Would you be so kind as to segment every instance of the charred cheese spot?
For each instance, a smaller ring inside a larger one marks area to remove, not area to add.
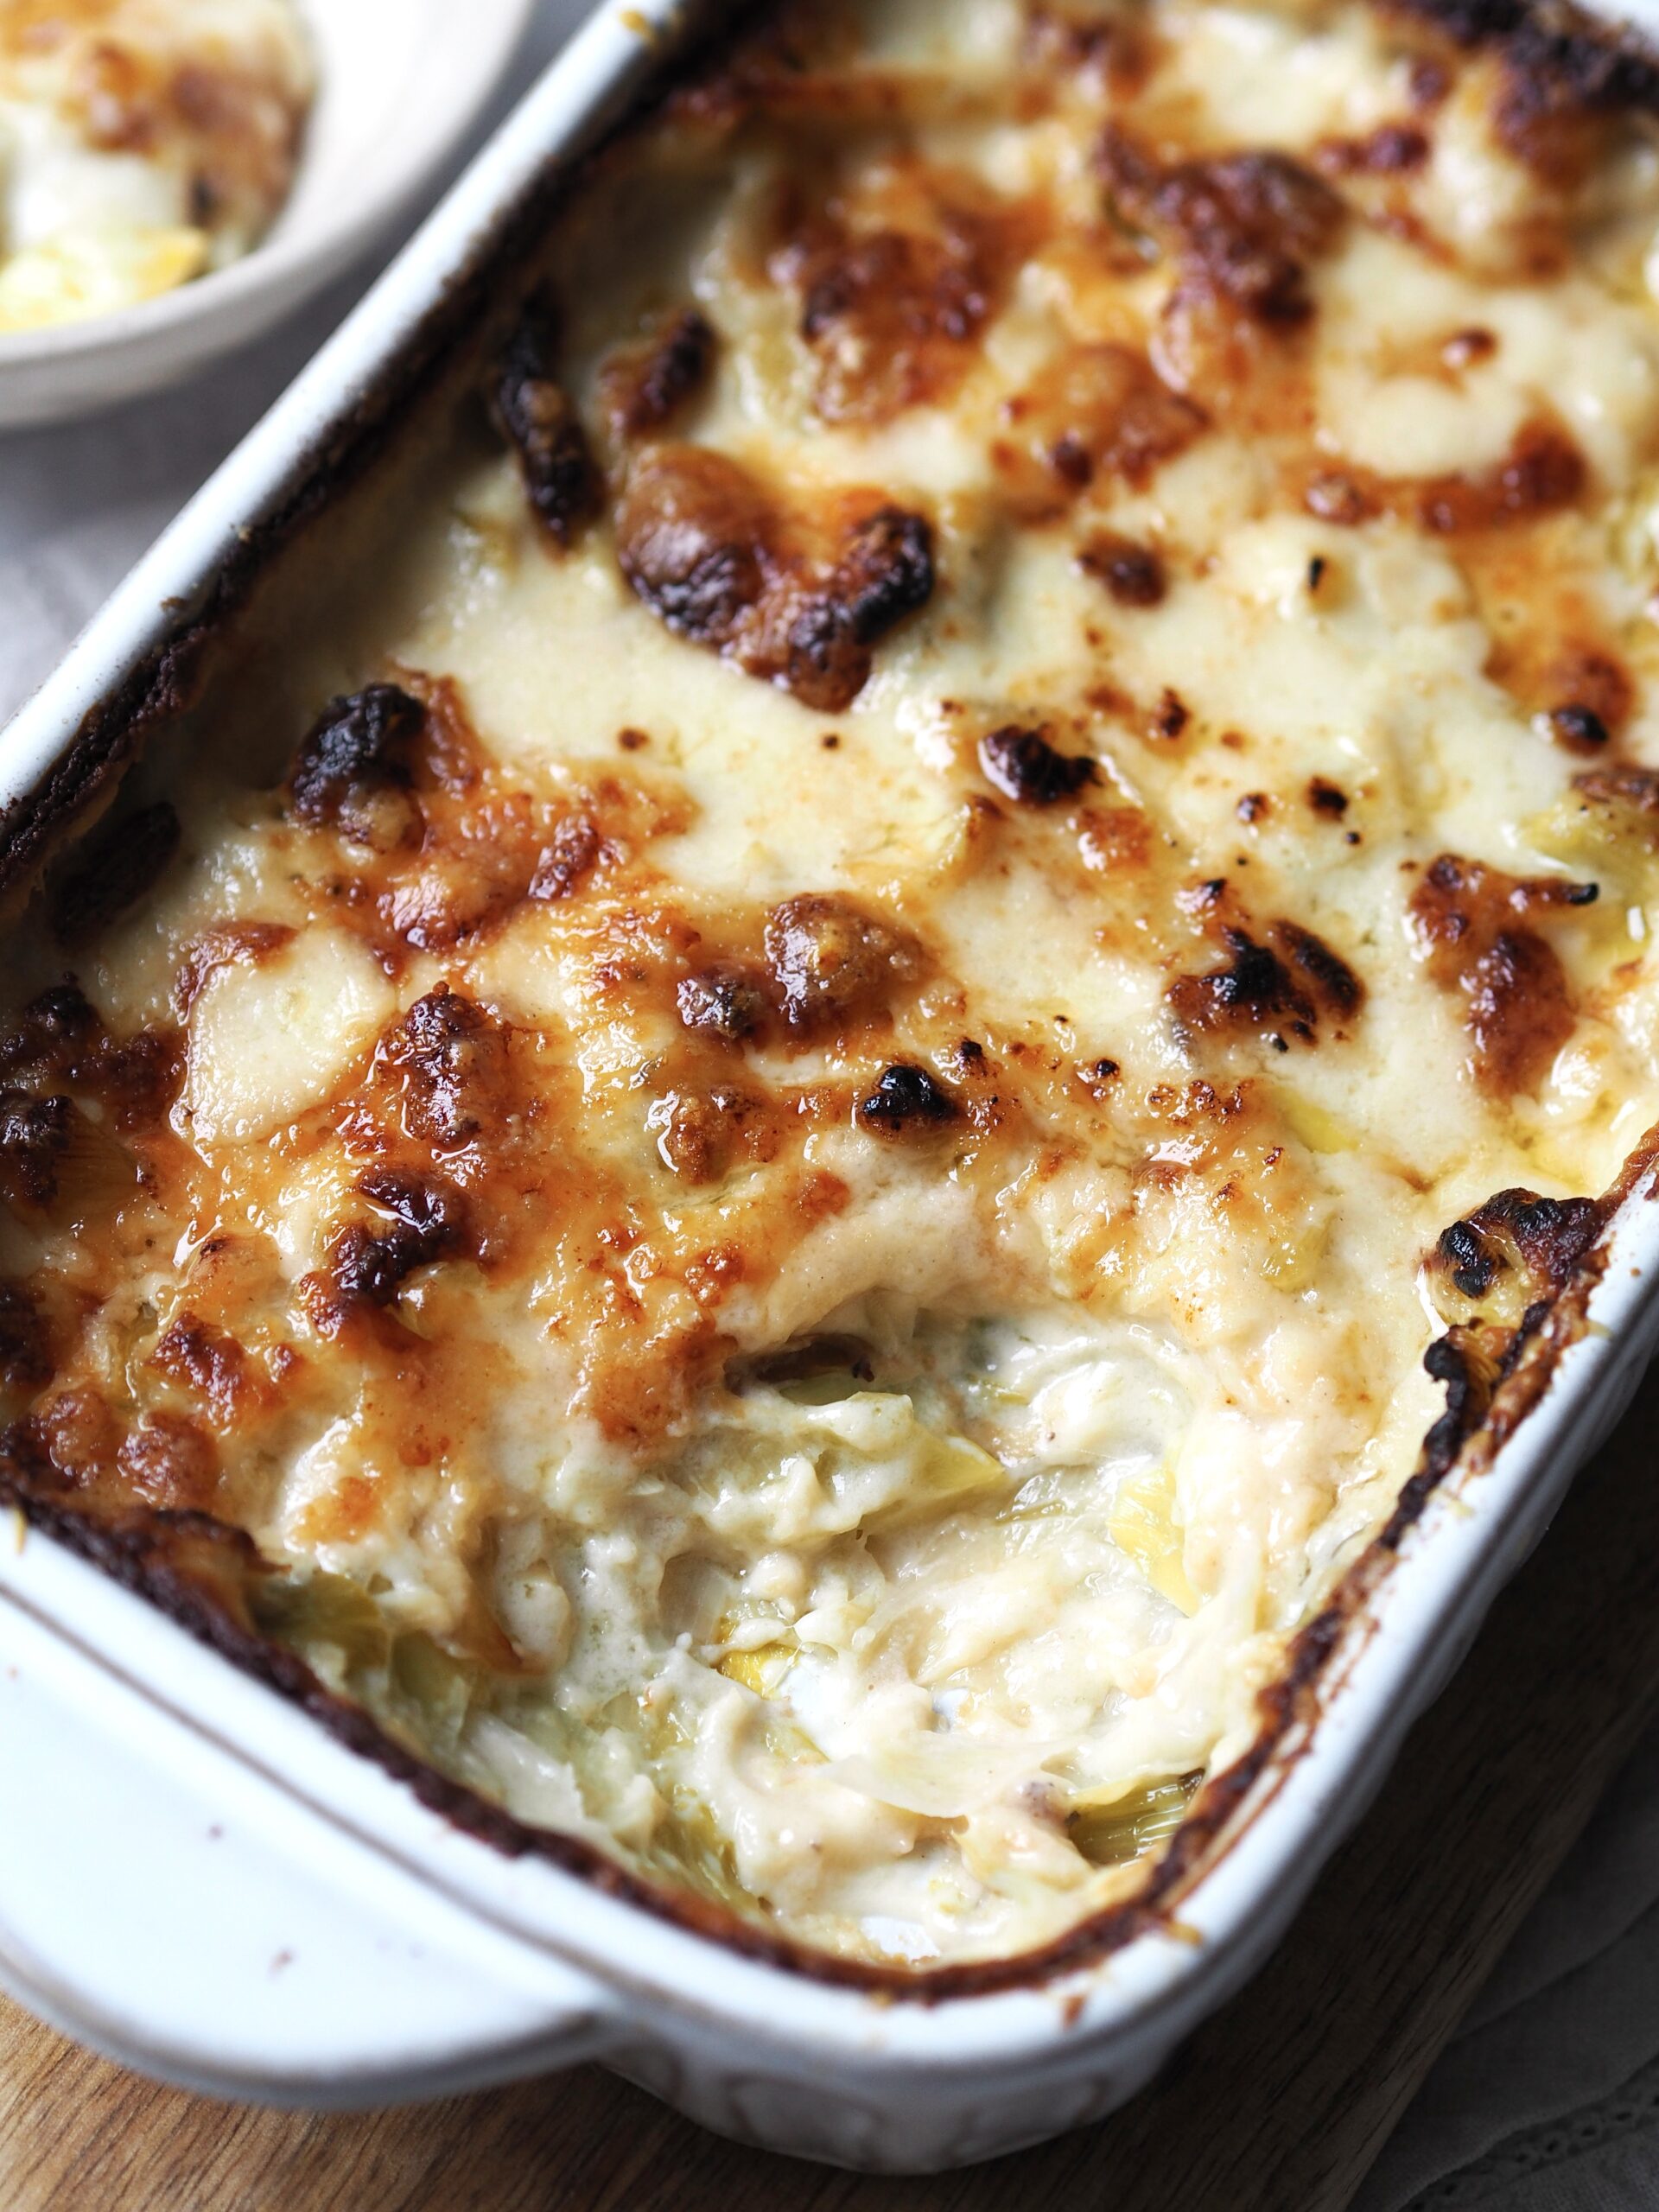
[[[1314,811],[1329,818],[1339,820],[1346,814],[1350,803],[1348,797],[1339,787],[1322,778],[1315,777],[1310,780],[1306,791],[1307,803]]]
[[[337,698],[326,709],[301,746],[289,781],[295,817],[309,826],[337,828],[347,841],[384,852],[419,840],[423,824],[419,807],[410,792],[412,751],[426,728],[424,705],[396,685],[380,683],[349,697]]]
[[[806,706],[837,713],[858,697],[872,670],[872,647],[909,614],[926,605],[934,588],[932,531],[925,518],[896,507],[883,507],[853,527],[842,554],[822,586],[807,589],[788,621],[783,663],[777,679]]]
[[[1121,125],[1111,124],[1103,137],[1096,158],[1114,215],[1173,260],[1175,276],[1162,311],[1162,362],[1178,389],[1211,402],[1251,380],[1261,340],[1281,348],[1311,322],[1314,311],[1309,269],[1335,249],[1345,225],[1345,203],[1315,172],[1281,152],[1253,150],[1161,164]]]
[[[882,1135],[899,1135],[921,1128],[943,1127],[957,1120],[959,1111],[954,1101],[927,1071],[910,1064],[896,1064],[886,1069],[872,1090],[858,1101],[856,1116],[861,1127]]]
[[[779,518],[759,484],[734,461],[708,449],[680,445],[653,449],[632,467],[616,517],[617,543],[623,572],[636,594],[670,628],[699,644],[723,649],[735,641],[741,625],[765,597],[779,554]]]
[[[677,988],[677,1004],[681,1020],[688,1029],[710,1034],[728,1044],[739,1044],[761,1028],[772,1010],[767,980],[753,969],[737,962],[720,962],[701,969],[683,979]]]
[[[1606,747],[1611,734],[1604,719],[1592,709],[1576,702],[1549,709],[1547,719],[1552,736],[1567,751],[1592,756]]]
[[[54,985],[24,1005],[0,1044],[0,1068],[5,1072],[38,1077],[67,1074],[94,1046],[102,1027],[79,986],[72,981]]]
[[[1156,549],[1126,537],[1104,532],[1088,542],[1078,558],[1085,572],[1103,582],[1115,602],[1122,607],[1149,607],[1160,605],[1166,593],[1166,578],[1163,560]]]
[[[590,815],[579,812],[567,817],[540,857],[528,887],[528,897],[544,901],[568,899],[579,890],[601,854],[602,842],[598,825]]]
[[[789,1024],[803,1032],[857,1020],[885,1010],[893,992],[921,973],[922,957],[914,940],[846,899],[827,894],[804,894],[779,905],[767,917],[765,936],[766,962]]]
[[[61,1096],[37,1098],[21,1090],[0,1090],[0,1191],[12,1205],[45,1207],[58,1195],[60,1163],[73,1141],[75,1110],[70,1099]]]
[[[1636,706],[1636,688],[1629,670],[1618,652],[1603,645],[1568,644],[1545,659],[1536,692],[1554,739],[1567,749],[1592,755],[1623,732]]]
[[[1651,849],[1659,849],[1659,772],[1634,763],[1623,763],[1581,772],[1573,778],[1573,791],[1584,807],[1593,811],[1605,825]]]
[[[543,293],[529,302],[506,350],[494,388],[493,406],[498,424],[515,454],[531,507],[550,537],[561,548],[568,547],[602,505],[603,482],[582,424],[556,378],[559,315],[550,296]]]
[[[1152,713],[1147,734],[1152,740],[1173,743],[1183,736],[1191,721],[1191,709],[1173,687],[1166,686]]]
[[[395,1091],[404,1135],[442,1151],[457,1149],[486,1134],[499,1135],[509,1109],[510,1068],[506,1031],[482,1006],[445,984],[417,1001],[379,1043],[376,1066]]]
[[[804,538],[828,536],[816,517],[798,518],[783,510],[749,473],[731,459],[705,448],[678,446],[651,448],[631,467],[615,522],[623,574],[636,594],[671,631],[732,658],[751,674],[779,685],[810,708],[836,713],[857,698],[872,671],[874,646],[904,618],[926,604],[934,587],[932,531],[925,518],[893,505],[879,505],[845,525],[828,559],[813,555]]]
[[[1518,433],[1510,454],[1493,470],[1481,476],[1446,478],[1422,486],[1418,494],[1419,514],[1425,528],[1441,536],[1502,527],[1567,505],[1579,499],[1586,481],[1583,458],[1569,435],[1554,424],[1541,422],[1527,425]]]
[[[1020,803],[1045,807],[1072,797],[1096,779],[1098,771],[1091,758],[1061,754],[1050,744],[1042,731],[1007,725],[992,731],[980,741],[979,756],[987,778],[1006,796]]]
[[[150,1361],[156,1371],[188,1395],[216,1428],[232,1427],[256,1386],[245,1347],[233,1337],[187,1307],[158,1340]]]
[[[1320,520],[1354,528],[1389,510],[1414,521],[1426,531],[1442,537],[1467,538],[1517,528],[1580,503],[1587,487],[1585,458],[1567,430],[1547,419],[1535,419],[1519,427],[1504,456],[1488,468],[1425,479],[1384,478],[1359,468],[1318,469],[1303,490],[1304,505]]]
[[[159,1413],[144,1417],[124,1439],[116,1455],[118,1471],[137,1496],[150,1504],[171,1511],[206,1511],[215,1503],[218,1487],[217,1454],[212,1440],[197,1424],[183,1417]]]
[[[1461,995],[1477,1081],[1499,1096],[1533,1090],[1573,1027],[1574,1005],[1567,975],[1558,955],[1529,923],[1594,903],[1599,887],[1556,878],[1517,879],[1483,864],[1444,854],[1432,863],[1410,903],[1411,919],[1429,972],[1438,983]]]
[[[1522,1187],[1502,1191],[1441,1232],[1427,1263],[1431,1287],[1446,1319],[1465,1320],[1473,1308],[1483,1319],[1517,1326],[1529,1309],[1560,1294],[1605,1224],[1605,1209],[1587,1198],[1554,1199]]]
[[[1244,928],[1224,922],[1219,931],[1228,957],[1225,965],[1196,976],[1183,976],[1170,987],[1168,996],[1180,1025],[1193,1031],[1261,1030],[1278,1049],[1284,1049],[1287,1034],[1312,1044],[1321,1016],[1338,1024],[1351,1020],[1363,1005],[1363,988],[1348,964],[1314,933],[1288,921],[1274,921],[1259,943]]]
[[[1333,248],[1344,221],[1343,202],[1319,177],[1285,155],[1254,151],[1160,167],[1121,127],[1112,126],[1103,139],[1098,157],[1108,191],[1123,219],[1178,257],[1183,284],[1194,297],[1219,300],[1270,328],[1292,329],[1307,321],[1313,310],[1307,286],[1308,264]]]
[[[653,1106],[646,1118],[662,1161],[674,1173],[696,1185],[719,1181],[737,1161],[766,1162],[778,1155],[779,1138],[771,1102],[752,1091],[718,1082],[704,1090],[676,1090]]]
[[[698,308],[689,306],[667,314],[645,339],[610,357],[601,374],[601,404],[613,438],[620,443],[661,430],[702,390],[714,367],[717,342],[714,328]]]
[[[885,505],[854,524],[830,576],[828,596],[836,606],[853,642],[861,648],[873,645],[910,614],[927,605],[935,587],[933,533],[925,518],[897,506]]]
[[[163,800],[114,822],[59,882],[54,896],[54,923],[59,940],[69,948],[85,943],[136,904],[155,887],[178,849],[181,824],[173,805]]]
[[[355,1188],[374,1205],[380,1218],[374,1224],[350,1224],[328,1248],[326,1294],[313,1300],[313,1316],[323,1325],[338,1328],[355,1306],[386,1307],[393,1303],[410,1274],[463,1249],[467,1240],[468,1217],[465,1196],[449,1179],[441,1175],[385,1168],[368,1171],[358,1179]]]
[[[0,1388],[10,1401],[38,1391],[50,1381],[54,1369],[49,1320],[28,1286],[15,1280],[0,1278]]]
[[[94,1102],[120,1131],[149,1130],[163,1118],[178,1089],[181,1071],[177,1035],[169,1029],[147,1029],[120,1038],[111,1035],[77,984],[66,982],[53,986],[24,1006],[10,1032],[0,1037],[0,1076],[16,1078],[37,1093],[60,1084]]]
[[[1421,168],[1431,153],[1429,135],[1416,124],[1382,123],[1362,137],[1333,137],[1321,143],[1315,154],[1319,165],[1329,176],[1340,177],[1360,174],[1370,175],[1393,175]]]
[[[116,1466],[121,1440],[120,1426],[108,1402],[96,1389],[80,1387],[56,1391],[24,1421],[10,1425],[0,1443],[0,1453],[29,1475],[53,1488],[93,1489],[108,1481]]]
[[[1645,54],[1599,43],[1577,20],[1557,22],[1492,8],[1465,13],[1457,26],[1465,43],[1495,48],[1498,63],[1491,105],[1496,134],[1505,148],[1527,165],[1539,182],[1571,200],[1585,186],[1599,154],[1614,140],[1622,111],[1650,105],[1659,88],[1653,63]]]
[[[862,207],[841,197],[785,219],[786,235],[772,253],[772,273],[800,297],[800,334],[818,360],[814,403],[828,423],[879,423],[917,404],[945,400],[972,364],[976,342],[1001,303],[1008,276],[1014,218],[964,178],[949,180],[901,168],[884,177]],[[906,221],[883,222],[884,201]]]

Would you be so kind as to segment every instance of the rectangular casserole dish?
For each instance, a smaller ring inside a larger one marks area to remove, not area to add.
[[[35,1529],[0,1561],[1,1729],[16,1813],[0,1845],[0,1972],[35,2009],[129,2061],[207,2089],[311,2103],[422,2094],[600,2055],[714,2126],[798,2153],[887,2170],[923,2170],[991,2156],[1107,2112],[1146,2080],[1192,2024],[1236,1988],[1283,1930],[1322,1860],[1380,1783],[1405,1729],[1455,1665],[1491,1598],[1541,1530],[1573,1469],[1628,1398],[1654,1339],[1652,1171],[1638,1152],[1609,1230],[1532,1330],[1478,1427],[1445,1433],[1385,1530],[1296,1642],[1288,1673],[1266,1694],[1256,1745],[1203,1792],[1146,1896],[1042,1952],[920,1980],[836,1964],[661,1905],[582,1852],[538,1858],[518,1834],[328,1708],[315,1714],[391,1768],[383,1773],[226,1658],[296,1688],[226,1630],[188,1572],[30,1502]],[[468,372],[467,338],[536,227],[558,173],[659,58],[671,10],[647,38],[635,9],[602,11],[364,308],[147,559],[10,733],[5,762],[8,880],[22,887],[141,751],[162,747],[213,661],[264,603],[282,559],[373,480],[382,454],[417,452],[423,418]],[[123,1868],[154,1869],[137,1904]]]

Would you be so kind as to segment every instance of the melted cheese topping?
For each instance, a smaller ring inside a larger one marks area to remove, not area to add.
[[[113,313],[245,255],[257,243],[287,197],[315,80],[309,49],[290,0],[0,0],[0,333]]]
[[[0,1320],[18,1478],[99,1510],[189,1507],[247,1529],[273,1571],[251,1584],[255,1618],[438,1765],[512,1809],[832,1950],[915,1963],[1015,1952],[1133,1890],[1199,1783],[1247,1746],[1289,1637],[1387,1518],[1452,1376],[1465,1417],[1601,1224],[1593,1199],[1659,1110],[1659,725],[1653,702],[1659,326],[1644,275],[1659,228],[1659,168],[1643,131],[1400,14],[1160,0],[1105,8],[905,3],[791,19],[610,154],[548,239],[544,282],[445,454],[423,463],[423,518],[207,697],[182,796],[138,804],[57,876],[20,953],[0,1164],[11,1207]]]

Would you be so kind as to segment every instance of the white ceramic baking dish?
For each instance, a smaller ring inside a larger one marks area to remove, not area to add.
[[[1410,1493],[1395,1527],[1296,1649],[1297,1675],[1251,1766],[1209,1798],[1211,1821],[1190,1831],[1179,1882],[1118,1937],[909,1998],[721,1940],[575,1869],[481,1841],[80,1555],[0,1515],[0,1980],[38,2013],[150,2073],[217,2093],[306,2106],[366,2103],[487,2083],[600,2056],[712,2126],[794,2152],[861,2167],[918,2171],[994,2156],[1106,2113],[1142,2086],[1192,2026],[1240,1985],[1281,1937],[1321,1865],[1379,1787],[1409,1725],[1456,1667],[1493,1598],[1542,1531],[1575,1470],[1628,1400],[1659,1332],[1659,1211],[1643,1167],[1592,1264],[1542,1327],[1449,1474]],[[365,305],[130,578],[0,743],[0,837],[22,843],[45,791],[72,800],[104,729],[139,736],[172,715],[198,613],[274,518],[300,516],[353,444],[375,439],[377,395],[465,317],[480,257],[554,163],[581,147],[654,60],[675,10],[604,7]]]

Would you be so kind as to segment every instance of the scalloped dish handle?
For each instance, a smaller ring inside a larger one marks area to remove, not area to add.
[[[323,1859],[317,1817],[276,1785],[222,1751],[18,1604],[0,1582],[0,1982],[29,2010],[121,2062],[194,2090],[264,2102],[338,2107],[414,2099],[548,2070],[597,2055],[615,2033],[607,1993],[575,1970],[513,1944],[369,1850],[329,1830]]]

